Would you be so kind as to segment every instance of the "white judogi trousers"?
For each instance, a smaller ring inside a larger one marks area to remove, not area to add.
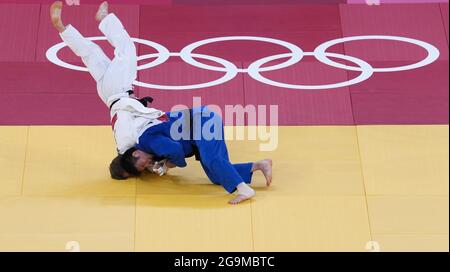
[[[115,57],[112,61],[108,58],[99,46],[93,42],[83,37],[72,25],[68,25],[65,31],[59,34],[62,39],[72,50],[76,55],[80,57],[92,76],[96,80],[98,94],[104,103],[109,107],[112,102],[118,98],[115,95],[124,93],[129,90],[132,90],[132,84],[137,76],[137,63],[136,48],[131,38],[120,21],[115,15],[111,13],[103,19],[99,25],[99,29],[106,37],[111,45],[115,48],[114,53]]]
[[[97,91],[99,96],[106,105],[111,108],[110,114],[117,148],[119,154],[123,154],[128,149],[135,146],[138,137],[143,128],[161,123],[162,122],[157,119],[166,113],[152,108],[144,107],[137,99],[129,98],[127,91],[134,89],[132,85],[137,75],[137,63],[136,48],[131,38],[124,28],[121,22],[115,15],[111,13],[102,20],[99,26],[100,31],[104,34],[110,43],[115,49],[114,53],[116,55],[112,61],[107,57],[99,46],[93,42],[83,37],[73,26],[69,25],[66,28],[60,35],[62,39],[76,55],[80,57],[92,76],[97,81]],[[112,107],[111,104],[120,98]]]

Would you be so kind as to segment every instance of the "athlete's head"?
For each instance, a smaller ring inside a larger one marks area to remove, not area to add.
[[[132,176],[139,176],[141,172],[142,172],[149,167],[153,165],[153,155],[147,153],[137,149],[133,147],[129,149],[121,156],[120,163],[121,167],[128,173]]]
[[[109,167],[111,178],[118,180],[122,180],[126,179],[131,176],[130,175],[122,166],[121,163],[122,156],[120,155],[118,156],[112,160]]]

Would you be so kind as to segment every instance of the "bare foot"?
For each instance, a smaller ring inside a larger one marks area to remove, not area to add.
[[[65,27],[63,23],[62,22],[61,17],[62,5],[63,5],[62,1],[56,1],[51,5],[50,10],[50,15],[53,26],[61,33],[62,32],[65,30]]]
[[[258,170],[262,171],[266,179],[266,185],[269,186],[271,185],[272,181],[272,160],[270,159],[266,159],[254,163],[252,170],[252,172]]]
[[[227,203],[234,205],[235,205],[240,203],[251,198],[253,196],[247,196],[240,194],[238,195]]]
[[[109,12],[108,11],[109,5],[107,1],[105,1],[101,3],[99,7],[95,17],[97,21],[101,21],[107,16]]]

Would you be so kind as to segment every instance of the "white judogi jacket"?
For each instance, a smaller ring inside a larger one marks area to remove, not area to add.
[[[137,100],[133,98],[129,98],[127,93],[118,95],[110,97],[111,103],[116,99],[121,96],[120,100],[113,105],[111,109],[111,117],[114,136],[119,154],[125,153],[129,148],[134,147],[138,138],[143,132],[146,129],[150,127],[161,123],[161,121],[157,119],[165,114],[164,112],[153,108],[147,108]]]

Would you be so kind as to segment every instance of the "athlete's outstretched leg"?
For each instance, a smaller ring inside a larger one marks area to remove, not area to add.
[[[111,60],[107,57],[99,46],[91,41],[83,37],[73,26],[69,25],[65,26],[62,21],[61,17],[62,3],[61,1],[55,1],[50,8],[50,15],[52,23],[59,32],[62,39],[76,55],[80,57],[94,79],[99,82],[102,78],[110,64]],[[100,97],[106,102],[103,95],[99,93]]]
[[[114,14],[108,12],[108,2],[104,2],[100,5],[95,18],[100,21],[99,27],[100,31],[104,34],[110,43],[115,48],[114,52],[115,56],[105,73],[102,87],[106,92],[110,92],[110,96],[120,93],[122,93],[132,89],[132,85],[137,76],[137,63],[136,48],[134,43],[121,22]]]

